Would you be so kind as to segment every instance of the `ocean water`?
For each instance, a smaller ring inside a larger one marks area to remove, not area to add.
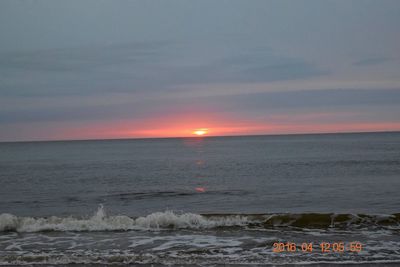
[[[366,265],[400,263],[400,133],[366,133],[362,134],[337,134],[155,139],[39,142],[0,143],[0,265],[138,264],[159,266],[170,265],[247,265],[315,264],[326,265],[342,263]],[[274,252],[274,243],[294,244],[289,251]],[[312,251],[302,251],[302,243],[312,244]],[[337,244],[343,244],[342,252]]]

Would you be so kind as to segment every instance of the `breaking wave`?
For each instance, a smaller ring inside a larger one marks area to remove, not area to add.
[[[236,227],[250,229],[264,229],[281,227],[310,228],[340,228],[369,227],[381,227],[400,228],[400,213],[385,215],[345,214],[323,213],[283,214],[211,214],[177,213],[172,211],[158,212],[152,213],[146,216],[134,218],[125,215],[111,216],[107,216],[102,205],[93,216],[84,218],[72,217],[57,217],[57,216],[34,218],[35,217],[20,217],[10,214],[5,213],[0,215],[0,232],[10,231],[15,232],[71,231],[80,231],[84,232],[99,231],[118,231],[141,230],[184,229],[209,229],[227,227]]]

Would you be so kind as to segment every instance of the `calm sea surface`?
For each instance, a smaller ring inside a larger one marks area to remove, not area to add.
[[[400,133],[367,133],[363,134],[342,134],[158,139],[49,142],[0,143],[0,264],[103,264],[126,263],[171,265],[178,264],[213,265],[220,264],[351,263],[367,264],[400,262]],[[346,247],[357,241],[363,245],[361,251],[325,252],[321,252],[320,242],[343,242]],[[272,251],[273,244],[280,241],[297,243],[297,251],[277,253]],[[309,252],[300,251],[303,242],[313,243],[314,250]]]

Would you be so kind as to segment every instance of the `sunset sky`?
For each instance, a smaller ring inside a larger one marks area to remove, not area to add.
[[[31,1],[1,0],[0,6],[0,141],[194,136],[196,130],[207,129],[207,135],[228,135],[384,131],[400,131],[400,1],[374,0],[308,1],[226,0],[159,0],[137,1],[67,0]]]

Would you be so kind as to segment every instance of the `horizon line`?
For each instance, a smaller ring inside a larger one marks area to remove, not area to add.
[[[346,132],[348,131],[340,132],[315,132],[293,133],[271,134],[249,134],[227,135],[219,135],[187,136],[165,137],[138,137],[116,138],[106,138],[72,139],[61,139],[39,140],[26,140],[4,141],[0,141],[0,143],[21,143],[44,142],[66,142],[103,141],[131,140],[140,140],[163,139],[198,139],[213,138],[236,137],[246,137],[269,136],[285,136],[308,135],[320,135],[343,134],[360,134],[383,133],[400,133],[400,130],[384,130],[382,131],[352,131]]]

